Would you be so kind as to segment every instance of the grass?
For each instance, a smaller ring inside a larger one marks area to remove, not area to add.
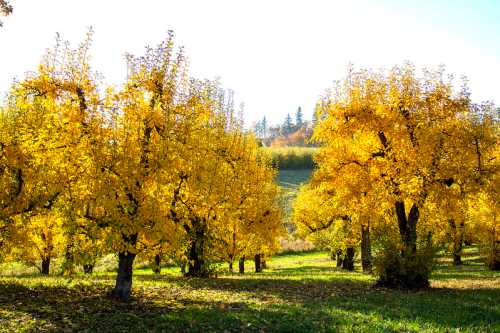
[[[269,269],[260,274],[251,273],[243,275],[225,273],[213,279],[189,279],[181,277],[177,267],[164,268],[160,276],[152,275],[150,269],[144,268],[134,270],[133,300],[128,303],[119,303],[106,296],[113,284],[114,273],[102,272],[89,277],[78,275],[71,279],[58,276],[41,277],[35,274],[0,277],[0,331],[60,331],[64,332],[79,331],[121,331],[144,332],[150,331],[183,332],[422,332],[500,332],[500,272],[487,272],[474,255],[465,257],[465,266],[458,268],[450,266],[448,262],[440,261],[431,281],[432,289],[413,292],[373,288],[374,277],[358,272],[339,271],[324,252],[306,252],[298,254],[277,255],[268,261]],[[254,267],[248,261],[247,271]]]
[[[293,202],[297,196],[298,190],[300,186],[308,181],[311,176],[313,169],[280,169],[277,177],[277,181],[280,186],[282,190],[282,196],[281,205],[284,213],[283,220],[285,225],[290,233],[294,231],[295,227],[291,220],[292,208]]]
[[[309,181],[312,173],[312,169],[283,169],[279,171],[277,179],[278,183],[284,190],[291,191],[297,191],[300,186],[301,185]]]

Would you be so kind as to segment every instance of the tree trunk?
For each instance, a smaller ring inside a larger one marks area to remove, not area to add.
[[[346,249],[346,253],[342,264],[342,268],[349,271],[353,271],[354,269],[354,258],[355,252],[354,247],[347,247]]]
[[[459,266],[463,264],[461,257],[462,247],[463,249],[464,234],[463,229],[464,225],[463,221],[457,228],[457,226],[454,219],[449,219],[448,221],[452,231],[452,236],[451,234],[452,242],[452,249],[453,263],[455,266]]]
[[[233,273],[233,262],[232,260],[228,262],[228,268],[230,273]]]
[[[430,271],[424,260],[417,255],[417,224],[419,217],[419,208],[417,204],[413,204],[407,217],[405,210],[405,205],[403,201],[399,201],[395,203],[395,208],[399,231],[400,236],[403,247],[397,259],[386,263],[381,272],[377,285],[394,288],[401,288],[414,289],[425,288],[429,286],[429,279]],[[432,260],[431,257],[425,260]]]
[[[239,272],[240,274],[244,274],[245,270],[245,258],[244,256],[239,259]]]
[[[400,235],[404,248],[402,251],[402,257],[408,257],[416,253],[417,236],[416,232],[416,228],[419,217],[419,210],[417,205],[413,204],[410,210],[408,217],[406,215],[404,201],[400,201],[395,203],[396,212],[398,223]]]
[[[261,260],[261,256],[260,254],[256,254],[254,259],[255,265],[255,272],[258,273],[262,272]]]
[[[342,249],[341,251],[340,249],[336,251],[336,266],[338,267],[342,267],[343,261],[343,256]]]
[[[65,252],[65,260],[62,268],[63,272],[61,272],[65,275],[72,275],[74,272],[74,263],[73,246],[73,242],[72,238],[69,238],[68,241]]]
[[[119,252],[119,262],[118,269],[115,286],[112,292],[112,296],[121,301],[126,301],[130,298],[131,292],[133,272],[133,263],[136,256],[135,253],[128,252]],[[132,236],[123,235],[123,240],[131,246],[135,246],[137,239],[137,234],[130,235]]]
[[[192,220],[191,238],[191,242],[188,255],[188,271],[186,276],[193,277],[207,277],[209,273],[206,266],[204,253],[205,229],[203,221],[197,218]]]
[[[152,268],[153,273],[158,274],[162,273],[161,272],[161,256],[158,254],[157,253],[153,259]]]
[[[497,258],[495,258],[489,262],[488,267],[491,270],[496,271],[500,271],[500,260]]]
[[[87,274],[92,274],[93,272],[94,265],[92,264],[84,264],[83,267],[84,273]]]
[[[41,273],[45,275],[49,275],[50,267],[51,257],[49,256],[45,258],[42,261],[41,269]]]
[[[185,261],[181,263],[181,273],[182,275],[186,275],[186,268],[187,264]]]
[[[487,265],[490,270],[496,271],[500,271],[500,241],[497,240],[496,237],[495,233],[493,233],[493,237],[491,244],[490,252],[487,257]]]
[[[362,268],[363,272],[367,273],[371,273],[372,269],[372,260],[371,249],[370,230],[369,226],[363,226],[362,224],[361,229],[361,258]]]
[[[204,270],[203,247],[201,240],[194,240],[191,245],[189,251],[189,255],[188,270],[185,276],[196,277],[201,277],[205,276]]]

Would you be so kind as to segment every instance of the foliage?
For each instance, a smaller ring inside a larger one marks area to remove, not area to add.
[[[492,116],[493,106],[489,104],[477,105],[471,103],[466,85],[456,92],[452,79],[446,77],[442,68],[434,71],[424,70],[422,77],[417,76],[415,68],[409,63],[386,72],[365,70],[355,72],[351,67],[346,78],[336,84],[318,105],[318,118],[313,137],[322,146],[315,158],[318,168],[313,177],[311,187],[304,189],[304,196],[297,202],[297,220],[313,231],[330,227],[338,219],[351,221],[351,225],[366,223],[369,215],[370,228],[375,222],[375,229],[387,224],[395,225],[394,242],[399,244],[391,250],[401,259],[384,261],[392,265],[386,269],[393,270],[392,263],[403,265],[396,271],[415,270],[415,274],[411,273],[405,274],[409,279],[419,272],[426,272],[425,260],[419,260],[417,244],[421,242],[421,238],[434,233],[438,224],[430,218],[432,210],[448,207],[443,202],[452,198],[455,192],[462,193],[455,198],[462,202],[487,184],[498,171],[498,159],[491,158],[499,134],[495,131],[496,121]],[[442,211],[441,216],[459,221],[463,216],[453,216],[451,211]],[[410,280],[399,285],[417,287]],[[420,285],[427,286],[425,273]],[[392,275],[388,271],[381,278]]]
[[[90,69],[89,58],[92,31],[76,50],[59,41],[54,49],[49,51],[35,72],[22,81],[14,84],[0,119],[0,182],[5,191],[0,194],[0,244],[21,244],[16,238],[24,226],[15,221],[34,221],[39,215],[56,214],[61,218],[57,231],[57,239],[66,238],[64,253],[67,271],[71,274],[73,264],[94,265],[97,257],[109,253],[118,253],[118,271],[114,294],[117,298],[128,299],[132,283],[132,265],[138,253],[164,253],[189,266],[189,276],[207,276],[213,262],[220,259],[234,243],[227,240],[228,230],[235,230],[244,251],[272,253],[278,249],[278,238],[281,233],[278,187],[273,183],[274,172],[268,158],[258,151],[255,138],[243,132],[241,119],[236,115],[231,94],[225,92],[217,82],[189,78],[183,49],[176,50],[172,33],[157,48],[147,48],[143,56],[127,55],[128,71],[126,82],[119,88],[102,88],[101,78]],[[26,233],[27,241],[36,244],[35,233]]]

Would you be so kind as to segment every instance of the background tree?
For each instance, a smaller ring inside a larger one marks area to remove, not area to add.
[[[295,125],[298,130],[302,125],[303,123],[303,115],[302,108],[299,106],[296,112],[295,117]]]
[[[294,125],[292,119],[292,118],[289,113],[288,113],[286,117],[282,126],[282,130],[284,135],[287,135],[293,132],[293,129]]]
[[[11,6],[8,0],[0,0],[0,15],[3,16],[7,16],[11,14],[13,10],[12,4]],[[1,28],[3,24],[1,20],[0,22],[0,26]]]

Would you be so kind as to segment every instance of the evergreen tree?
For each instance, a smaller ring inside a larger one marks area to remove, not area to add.
[[[295,125],[296,123],[297,128],[301,127],[301,126],[303,123],[303,115],[302,108],[299,106],[295,115],[296,121]]]
[[[264,116],[260,123],[261,127],[262,134],[262,138],[266,138],[267,134],[267,120],[265,116]]]
[[[289,113],[288,113],[285,119],[283,126],[283,133],[286,134],[290,134],[293,130],[293,125],[292,118]]]
[[[262,137],[262,129],[263,127],[261,121],[257,121],[255,125],[255,131],[254,129],[256,137]]]

